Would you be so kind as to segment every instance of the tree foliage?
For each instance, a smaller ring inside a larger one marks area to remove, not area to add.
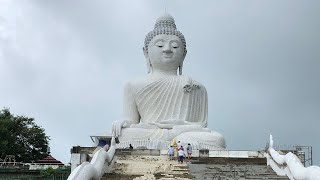
[[[35,124],[34,119],[24,116],[17,116],[10,113],[9,109],[5,108],[2,110],[0,110],[0,155],[3,160],[6,155],[15,155],[16,162],[30,162],[42,159],[48,155],[47,152],[49,137],[45,133],[44,129]]]
[[[52,179],[50,178],[57,179],[65,179],[70,175],[71,171],[71,167],[69,166],[70,167],[66,167],[54,169],[51,167],[50,167],[46,169],[44,169],[40,171],[40,175],[41,179]]]

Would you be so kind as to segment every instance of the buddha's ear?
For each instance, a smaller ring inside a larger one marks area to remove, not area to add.
[[[144,55],[146,59],[146,63],[147,69],[148,70],[147,73],[149,74],[152,70],[152,66],[147,52],[145,48],[143,46],[143,49]]]
[[[179,75],[182,75],[183,65],[183,61],[178,68],[179,70]]]
[[[182,75],[183,67],[183,63],[185,59],[186,55],[186,52],[183,56],[183,60],[179,67],[178,66],[179,74],[180,75]]]

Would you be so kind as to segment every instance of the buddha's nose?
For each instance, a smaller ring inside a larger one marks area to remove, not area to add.
[[[170,45],[169,44],[165,44],[167,45],[164,45],[163,50],[164,53],[172,53],[172,50]]]

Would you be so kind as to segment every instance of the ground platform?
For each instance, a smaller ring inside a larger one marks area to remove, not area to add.
[[[254,179],[258,180],[262,179],[267,180],[287,180],[288,178],[279,176],[269,167],[267,165],[266,159],[263,157],[262,152],[256,151],[219,151],[211,152],[207,150],[199,151],[195,151],[194,156],[190,160],[186,160],[183,164],[178,164],[177,160],[169,160],[165,152],[166,151],[154,150],[135,150],[117,150],[114,164],[112,170],[104,175],[103,180],[108,179],[123,180],[134,179],[138,180],[167,179],[202,179],[225,180],[243,180],[247,179],[254,180]]]

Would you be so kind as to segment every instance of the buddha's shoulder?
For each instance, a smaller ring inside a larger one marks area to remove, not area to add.
[[[140,89],[148,84],[149,82],[147,78],[139,78],[129,81],[126,83],[124,88],[127,89],[128,89],[132,90],[136,92]]]
[[[199,81],[195,80],[188,76],[182,75],[180,77],[184,82],[185,80],[186,84],[193,85],[195,85],[203,89],[205,89],[205,86],[201,83]]]

